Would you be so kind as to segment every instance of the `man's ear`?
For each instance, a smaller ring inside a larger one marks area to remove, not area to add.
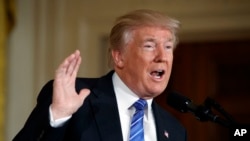
[[[118,67],[118,68],[122,68],[124,64],[123,59],[123,57],[121,51],[117,50],[112,50],[112,55],[114,63],[114,65]]]

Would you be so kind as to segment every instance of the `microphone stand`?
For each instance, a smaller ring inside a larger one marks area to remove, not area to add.
[[[203,121],[212,121],[221,125],[227,128],[232,128],[239,124],[236,123],[236,122],[229,113],[228,113],[216,102],[212,99],[208,97],[204,102],[204,104],[199,106],[198,107],[197,111],[195,114],[198,120]],[[222,118],[218,115],[213,114],[211,108],[213,108],[219,112],[220,114],[224,116],[224,118]]]

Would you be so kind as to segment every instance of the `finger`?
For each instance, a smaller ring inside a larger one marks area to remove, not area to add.
[[[71,61],[72,63],[72,61],[75,57],[75,56],[79,54],[80,53],[73,53],[66,58],[64,60],[59,66],[56,71],[56,78],[58,76],[59,77],[66,74],[68,70],[68,68],[70,64]]]
[[[68,58],[72,60],[69,60],[69,64],[66,72],[67,75],[71,76],[75,70],[75,69],[77,69],[77,64],[80,57],[81,59],[80,55],[80,51],[78,50],[77,50],[72,54],[72,58]],[[76,70],[77,71],[79,70]]]
[[[79,56],[80,57],[76,60],[76,64],[74,69],[72,73],[72,78],[76,78],[78,72],[80,67],[81,61],[81,57]]]
[[[83,103],[84,101],[89,94],[90,94],[90,90],[88,89],[82,89],[79,94],[79,95],[81,99]]]
[[[75,58],[70,62],[69,63],[68,67],[66,71],[66,75],[71,76],[75,67],[77,60],[76,62],[76,58]]]

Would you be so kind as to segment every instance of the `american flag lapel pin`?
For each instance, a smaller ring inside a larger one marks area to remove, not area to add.
[[[169,138],[169,133],[165,130],[164,132],[164,136],[167,138]]]

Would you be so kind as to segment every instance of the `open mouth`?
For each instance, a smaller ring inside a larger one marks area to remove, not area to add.
[[[165,73],[165,71],[163,70],[157,70],[153,71],[149,74],[152,76],[157,79],[162,78],[162,77]]]

